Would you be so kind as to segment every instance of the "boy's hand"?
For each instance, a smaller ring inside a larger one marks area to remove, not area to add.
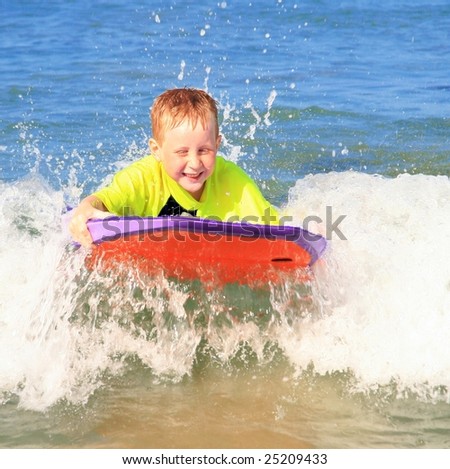
[[[87,226],[87,222],[89,219],[98,218],[103,219],[114,215],[106,211],[106,208],[98,198],[94,196],[87,196],[74,211],[68,227],[73,239],[78,242],[83,246],[87,248],[91,247],[93,241]]]

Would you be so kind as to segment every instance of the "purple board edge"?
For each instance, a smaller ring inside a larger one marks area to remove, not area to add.
[[[95,244],[99,244],[104,241],[116,239],[122,236],[143,234],[155,231],[174,229],[202,234],[218,234],[236,236],[243,236],[256,238],[281,239],[295,243],[309,253],[311,257],[310,266],[319,259],[327,247],[327,240],[320,235],[312,233],[302,228],[284,225],[267,225],[233,222],[224,222],[215,220],[193,217],[130,217],[111,217],[104,219],[94,219],[88,221],[88,228]]]

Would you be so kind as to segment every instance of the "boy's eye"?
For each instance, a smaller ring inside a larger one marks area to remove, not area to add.
[[[178,150],[174,153],[179,156],[185,156],[189,154],[189,151],[187,150]],[[198,154],[200,154],[204,155],[209,153],[211,149],[207,148],[201,148],[198,150]]]

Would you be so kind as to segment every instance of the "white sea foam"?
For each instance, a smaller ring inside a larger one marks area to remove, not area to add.
[[[402,385],[412,387],[422,384],[450,386],[450,359],[447,352],[450,335],[450,188],[449,178],[421,175],[403,175],[393,179],[351,172],[310,176],[300,180],[292,190],[288,210],[300,220],[313,213],[325,220],[327,206],[332,206],[334,216],[346,215],[339,227],[347,239],[332,236],[329,252],[324,263],[316,272],[317,286],[323,309],[323,318],[307,324],[299,324],[299,329],[288,336],[279,334],[291,361],[303,368],[312,362],[319,373],[350,369],[357,377],[359,385],[366,386],[387,384],[393,379]],[[316,227],[325,233],[325,222]]]

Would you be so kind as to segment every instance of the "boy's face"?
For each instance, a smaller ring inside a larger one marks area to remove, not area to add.
[[[214,121],[212,117],[205,129],[199,119],[194,129],[190,122],[186,120],[179,126],[165,131],[163,142],[159,144],[154,138],[150,139],[150,147],[152,152],[162,163],[167,174],[196,199],[199,200],[202,194],[205,182],[214,170],[216,154],[220,144],[221,137],[216,135]]]

